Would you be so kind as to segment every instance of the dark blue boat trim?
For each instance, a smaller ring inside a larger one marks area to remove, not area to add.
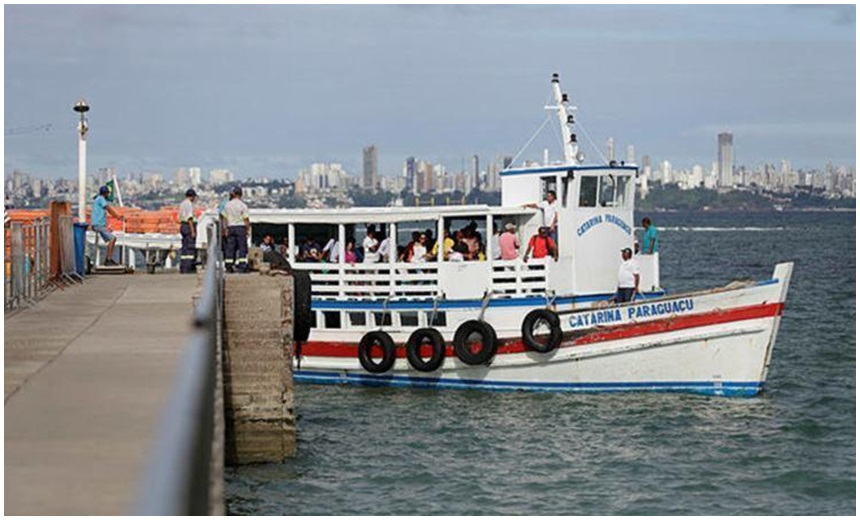
[[[435,302],[431,299],[419,300],[390,301],[386,304],[381,300],[354,300],[350,301],[328,300],[312,300],[312,310],[432,310]],[[546,297],[538,296],[531,297],[509,298],[496,299],[489,302],[489,307],[517,307],[524,306],[529,307],[545,305],[547,301]],[[436,305],[437,310],[444,310],[481,307],[481,300],[475,299],[473,300],[441,300]],[[613,294],[590,295],[561,297],[556,298],[555,302],[560,305],[608,300]],[[637,294],[637,300],[658,298],[666,295],[665,291]]]
[[[509,176],[529,174],[540,173],[550,173],[571,171],[588,171],[611,170],[623,170],[634,171],[639,170],[637,166],[620,165],[616,166],[603,165],[597,166],[572,166],[558,166],[531,168],[510,169],[499,172],[501,176]]]
[[[750,397],[759,394],[763,388],[763,383],[755,381],[751,382],[628,382],[602,383],[550,383],[447,379],[417,376],[379,375],[341,372],[300,370],[294,373],[295,382],[318,384],[353,384],[365,386],[426,388],[435,389],[474,389],[498,391],[510,391],[517,390],[590,393],[643,391],[660,392],[680,392],[732,397]]]

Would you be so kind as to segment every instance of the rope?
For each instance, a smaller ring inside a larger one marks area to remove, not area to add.
[[[520,156],[531,143],[535,140],[539,133],[540,133],[550,120],[549,114],[545,119],[543,123],[532,136],[527,142],[519,151],[514,157],[511,161],[511,165],[514,165]]]
[[[581,128],[588,141],[598,154],[601,158],[603,163],[608,163],[607,159],[601,152],[599,147],[597,147],[593,141],[585,128],[580,121],[577,121],[577,127]]]

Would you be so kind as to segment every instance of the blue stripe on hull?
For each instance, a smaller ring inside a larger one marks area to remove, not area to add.
[[[659,392],[680,392],[732,397],[749,397],[757,395],[762,391],[763,382],[630,382],[602,383],[549,383],[446,379],[417,376],[377,375],[356,373],[312,371],[303,370],[294,372],[294,380],[301,383],[322,384],[351,384],[382,387],[403,387],[441,389],[475,389],[501,391],[521,390],[588,393],[646,391]]]

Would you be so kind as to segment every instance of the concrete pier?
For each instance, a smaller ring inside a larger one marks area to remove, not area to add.
[[[226,440],[226,464],[231,465],[263,462],[280,462],[295,455],[296,448],[292,369],[293,293],[293,277],[280,275],[264,276],[254,273],[247,275],[226,275],[224,287],[225,301],[223,366]]]
[[[33,307],[4,320],[5,514],[13,515],[127,515],[137,492],[161,412],[172,389],[180,352],[189,334],[192,308],[191,299],[198,281],[195,276],[167,275],[92,276],[84,284],[53,293]]]

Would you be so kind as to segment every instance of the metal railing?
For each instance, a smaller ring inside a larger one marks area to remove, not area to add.
[[[4,265],[4,283],[5,287],[4,310],[16,309],[25,304],[31,304],[49,292],[52,287],[50,279],[50,221],[46,218],[38,218],[31,223],[11,222],[4,231],[7,247]]]
[[[217,356],[223,312],[223,263],[218,230],[213,226],[207,230],[210,240],[201,294],[194,315],[194,330],[183,350],[177,375],[168,404],[163,414],[141,491],[133,515],[208,515],[211,507],[210,486],[215,425],[216,377]]]

